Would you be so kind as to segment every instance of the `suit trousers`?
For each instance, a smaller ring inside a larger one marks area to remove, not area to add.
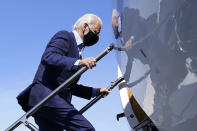
[[[91,124],[86,118],[82,115],[70,104],[71,105],[65,108],[46,107],[43,107],[38,110],[33,116],[37,125],[39,126],[39,130],[42,131],[64,131],[62,130],[71,131],[95,131],[94,127]]]

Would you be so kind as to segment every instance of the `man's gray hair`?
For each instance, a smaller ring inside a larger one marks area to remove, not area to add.
[[[100,18],[97,16],[93,14],[86,14],[84,15],[77,20],[73,26],[73,30],[79,29],[84,23],[88,23],[88,24],[90,27],[91,29],[95,23],[96,19],[98,19],[102,27],[102,22]]]

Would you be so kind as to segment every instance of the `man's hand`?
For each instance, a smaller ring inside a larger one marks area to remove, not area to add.
[[[126,51],[129,51],[132,47],[132,42],[134,38],[135,37],[130,37],[130,38],[125,44]]]
[[[96,59],[93,57],[86,57],[88,58],[81,59],[79,62],[79,66],[83,66],[84,65],[88,67],[90,69],[91,68],[92,69],[95,65],[96,67]]]
[[[109,91],[105,88],[98,88],[97,93],[96,91],[96,96],[100,95],[98,94],[103,94],[103,98],[107,96],[110,92],[111,91]]]

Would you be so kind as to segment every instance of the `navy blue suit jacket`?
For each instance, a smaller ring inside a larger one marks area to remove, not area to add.
[[[73,33],[71,32],[64,31],[60,31],[54,35],[49,42],[44,52],[36,74],[35,76],[32,84],[17,96],[18,102],[26,112],[29,108],[29,106],[34,106],[53,91],[56,88],[76,72],[76,68],[72,68],[74,67],[74,63],[79,59],[79,53],[76,41]],[[66,107],[67,104],[71,102],[72,94],[83,98],[90,99],[92,95],[92,87],[89,87],[77,84],[78,80],[75,81],[75,82],[55,96],[49,101],[45,104],[45,106],[54,107]]]

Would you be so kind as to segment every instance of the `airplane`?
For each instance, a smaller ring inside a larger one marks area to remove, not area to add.
[[[123,76],[125,80],[119,86],[120,96],[124,112],[117,115],[118,121],[121,117],[125,116],[132,130],[147,131],[151,130],[156,131],[186,131],[184,130],[196,131],[197,129],[197,78],[197,16],[195,13],[197,10],[196,6],[197,2],[196,0],[113,0],[112,21],[112,26],[115,39],[115,43],[124,49],[121,51],[117,51],[118,71],[119,77]]]
[[[197,16],[195,15],[197,2],[196,0],[117,0],[113,0],[112,21],[112,26],[117,45],[124,47],[124,51],[117,51],[117,60],[119,64],[118,71],[119,77],[124,76],[125,81],[119,85],[120,96],[124,113],[118,114],[117,119],[123,116],[126,117],[131,128],[135,130],[174,131],[183,131],[187,130],[194,131],[197,129],[197,113],[196,109],[197,105],[197,53],[196,49],[197,35]]]

